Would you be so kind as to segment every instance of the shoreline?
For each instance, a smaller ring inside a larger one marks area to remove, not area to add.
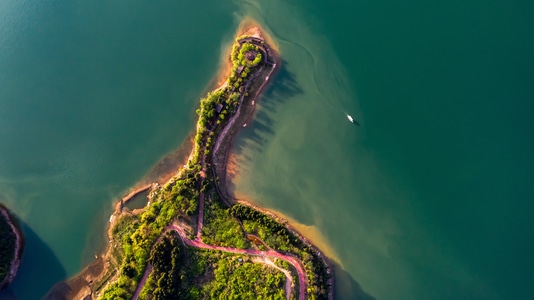
[[[300,233],[295,227],[291,225],[287,219],[276,214],[270,211],[269,209],[263,208],[249,201],[234,198],[235,202],[244,205],[248,206],[258,211],[267,215],[272,218],[279,223],[283,224],[287,229],[301,240],[314,251],[317,255],[323,262],[327,269],[327,274],[331,275],[327,281],[331,288],[329,296],[328,294],[329,299],[333,299],[334,291],[333,289],[335,280],[333,275],[335,270],[334,269],[334,264],[335,260],[332,260],[325,255],[319,248]]]
[[[119,201],[117,203],[115,206],[115,211],[122,211],[122,210],[126,204],[136,196],[141,193],[153,188],[159,184],[155,183],[151,183],[153,184],[148,184],[140,187],[134,190],[124,197]]]
[[[233,151],[230,155],[227,166],[227,171],[230,181],[231,189],[228,190],[230,196],[234,201],[234,203],[239,203],[253,207],[257,210],[276,217],[282,221],[280,222],[286,224],[305,238],[314,248],[319,249],[329,261],[334,263],[329,263],[332,268],[334,264],[342,265],[337,253],[330,246],[320,231],[313,225],[308,225],[301,223],[280,211],[275,209],[262,206],[255,201],[255,197],[242,193],[236,192],[234,181],[238,179],[240,175],[240,168],[237,161],[238,157]]]
[[[290,229],[298,233],[314,248],[319,250],[329,261],[329,265],[333,266],[335,264],[342,265],[337,253],[329,247],[328,243],[320,232],[315,232],[317,229],[312,225],[306,225],[297,221],[281,212],[271,208],[262,207],[255,202],[253,197],[244,197],[240,194],[241,198],[234,198],[237,203],[249,206],[261,212],[273,217]]]
[[[45,297],[45,299],[52,299],[59,294],[68,299],[92,299],[94,283],[103,279],[108,275],[105,271],[111,265],[110,258],[113,247],[110,239],[115,221],[125,214],[136,214],[129,210],[123,210],[124,205],[139,193],[150,190],[150,195],[162,182],[157,182],[166,175],[171,177],[164,182],[171,182],[184,168],[179,167],[169,174],[160,174],[156,182],[149,183],[145,182],[149,177],[149,173],[134,186],[134,190],[117,201],[106,230],[107,238],[110,242],[97,260],[85,268],[77,275],[67,281],[56,284]],[[313,250],[322,260],[328,271],[330,276],[328,280],[330,287],[329,299],[333,299],[333,276],[332,265],[320,250],[294,228],[284,219],[262,208],[246,202],[249,206],[269,215],[282,224]],[[231,134],[227,135],[230,126],[227,124],[224,129],[228,131],[218,137],[218,142],[228,138],[226,142],[221,142],[217,148],[222,147],[225,159],[222,165],[226,170],[226,165],[232,149],[235,136],[244,128],[240,123]],[[216,76],[210,83],[209,87],[217,81],[218,85],[211,91],[225,87],[232,64],[230,60],[224,59]],[[236,114],[232,117],[234,122],[245,116],[245,125],[254,116],[255,110],[254,103],[271,80],[266,80],[260,85],[252,99],[252,105],[248,110],[246,115]],[[250,19],[239,26],[236,36],[241,36],[248,33],[259,34],[259,38],[266,39],[260,32],[261,27]],[[268,75],[271,76],[279,70],[280,59],[275,50],[272,56],[275,62],[273,68]],[[186,162],[190,161],[196,150],[193,145],[189,145],[190,153],[187,157]],[[116,274],[111,274],[98,289],[103,289]],[[224,190],[225,195],[228,195],[228,183],[225,179],[221,186]],[[232,203],[240,203],[241,200],[230,197]],[[187,139],[184,143],[177,152],[192,139]],[[166,156],[153,170],[165,160]],[[230,53],[224,50],[222,55]],[[65,285],[69,286],[65,294]],[[226,79],[221,83],[222,78]]]
[[[223,45],[220,58],[219,70],[216,73],[214,77],[209,83],[203,94],[222,88],[224,85],[232,68],[232,62],[228,58],[232,50],[233,40]],[[269,44],[276,54],[280,53],[278,45],[274,41],[274,40],[260,24],[248,17],[241,20],[236,30],[234,37],[242,36],[256,29],[256,33],[258,33],[260,38],[264,40]]]
[[[251,102],[244,102],[238,107],[238,111],[231,119],[223,131],[218,137],[214,148],[212,160],[215,166],[214,170],[215,174],[219,181],[219,188],[227,200],[223,200],[228,204],[233,203],[237,203],[235,197],[233,197],[229,191],[231,189],[228,179],[228,165],[233,154],[232,151],[236,137],[250,121],[255,116],[255,104],[262,92],[271,82],[271,79],[263,82],[254,95]],[[266,31],[258,24],[251,19],[245,18],[239,26],[237,36],[248,34],[259,38],[268,41],[268,46],[272,51],[271,56],[274,61],[274,67],[268,75],[272,78],[280,71],[281,61],[278,49],[269,46],[273,39],[268,34],[264,34]],[[231,128],[234,122],[238,122],[238,126]],[[228,131],[234,131],[228,136]],[[242,109],[246,112],[241,114]]]

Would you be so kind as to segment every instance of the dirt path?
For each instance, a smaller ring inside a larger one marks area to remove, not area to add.
[[[295,257],[288,255],[282,254],[273,250],[265,251],[250,249],[242,249],[210,245],[204,243],[198,239],[192,240],[188,239],[183,229],[176,224],[172,224],[169,228],[176,230],[186,245],[198,248],[221,251],[230,253],[241,254],[264,257],[282,259],[295,267],[297,271],[299,279],[299,300],[306,300],[306,293],[308,285],[308,279],[301,261]]]
[[[270,266],[284,273],[286,277],[286,282],[285,286],[286,298],[288,300],[290,300],[292,290],[293,282],[292,277],[290,271],[282,268],[276,265],[271,259],[263,257],[258,257],[253,260],[253,261],[257,263],[262,263]]]
[[[199,199],[199,205],[198,222],[196,239],[201,241],[201,237],[203,225],[204,205],[204,194],[200,192]],[[205,169],[204,162],[204,156],[202,164],[203,163],[202,167],[203,169],[201,173],[201,179],[200,183],[201,187],[203,186]]]
[[[149,264],[147,264],[147,266],[143,275],[143,276],[140,281],[138,287],[135,292],[133,297],[132,298],[133,300],[137,300],[141,291],[144,286],[149,275],[152,271],[152,266]]]

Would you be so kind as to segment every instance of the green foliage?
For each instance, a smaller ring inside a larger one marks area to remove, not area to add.
[[[306,246],[303,242],[286,228],[286,226],[276,221],[270,217],[250,207],[241,204],[237,204],[231,207],[231,215],[242,220],[245,228],[249,232],[257,235],[271,247],[275,249],[288,252],[291,251],[297,251],[301,248]]]
[[[248,262],[241,262],[229,259],[222,259],[217,262],[217,266],[214,272],[214,279],[209,285],[205,287],[205,292],[210,299],[285,299],[284,287],[285,277],[282,272],[267,267],[261,264]]]
[[[259,64],[261,62],[262,58],[262,54],[259,52],[258,52],[254,60],[252,61],[251,66],[255,66]]]
[[[190,168],[192,169],[185,170],[172,187],[169,187],[170,191],[163,196],[168,201],[172,202],[172,207],[169,208],[164,212],[169,215],[174,215],[177,213],[191,215],[197,212],[198,208],[198,204],[200,184],[199,168]]]
[[[179,275],[182,263],[182,252],[180,246],[181,241],[178,235],[175,231],[166,233],[160,242],[156,243],[152,251],[151,250],[150,262],[153,267],[153,277],[155,282],[155,286],[153,292],[153,300],[180,299],[181,293],[179,288],[181,284],[181,279]]]
[[[131,291],[134,287],[134,282],[126,276],[121,275],[116,282],[111,285],[105,290],[100,299],[107,300],[118,300],[116,299],[124,300],[131,299],[133,295]]]
[[[202,235],[203,241],[207,244],[213,244],[228,247],[240,248],[242,249],[247,248],[249,244],[245,237],[237,220],[231,216],[228,209],[223,208],[219,201],[205,201],[204,225]]]
[[[260,51],[260,48],[252,43],[247,42],[242,44],[241,48],[237,51],[237,49],[233,49],[235,52],[232,53],[232,61],[235,66],[242,66],[247,68],[251,68],[257,66],[261,62],[263,57]],[[241,76],[244,78],[246,78],[251,69],[246,69]],[[253,60],[248,57],[249,55],[254,55]]]
[[[291,266],[290,265],[287,261],[280,259],[275,259],[275,265],[276,265],[284,269],[290,269]]]
[[[154,268],[139,299],[280,299],[284,299],[284,290],[285,278],[284,274],[275,269],[270,268],[260,264],[250,262],[247,257],[216,251],[183,247],[179,239],[174,236],[170,240],[165,238],[155,246],[151,256],[158,257],[154,262]],[[172,256],[175,251],[180,254],[174,263]],[[157,298],[158,293],[164,293],[165,298]],[[152,291],[153,298],[146,296],[152,294],[147,291]]]
[[[263,57],[261,52],[260,47],[254,44],[249,41],[245,41],[241,43],[241,47],[239,44],[234,44],[231,55],[231,60],[233,64],[232,74],[236,74],[237,67],[242,66],[251,68],[256,66],[262,61]],[[243,36],[235,40],[239,42],[246,38],[249,38],[249,36]],[[248,53],[253,54],[255,58],[251,59],[248,59],[247,56]],[[247,70],[243,76],[242,74],[243,79],[247,77],[249,70]],[[232,78],[230,78],[231,82],[233,81]]]
[[[241,220],[246,231],[257,235],[273,249],[296,254],[302,262],[308,277],[309,288],[309,293],[316,299],[327,299],[328,295],[328,291],[327,280],[329,276],[326,272],[326,267],[322,259],[317,255],[316,251],[287,229],[287,227],[267,215],[247,206],[240,204],[236,204],[231,209],[231,214],[235,217]]]
[[[163,231],[176,215],[176,211],[186,214],[192,214],[198,210],[199,169],[195,166],[184,171],[181,176],[173,184],[167,185],[156,201],[137,218],[130,216],[123,216],[118,219],[112,230],[114,238],[120,243],[122,252],[121,261],[119,269],[119,278],[104,291],[102,299],[126,299],[130,298],[144,272],[150,251],[151,247]]]

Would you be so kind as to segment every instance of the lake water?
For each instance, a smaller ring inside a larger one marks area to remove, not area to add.
[[[534,5],[525,1],[457,1],[433,4],[422,1],[347,1],[340,3],[317,1],[115,1],[2,1],[0,5],[0,197],[21,219],[28,240],[25,256],[16,281],[0,298],[15,294],[20,299],[39,299],[56,282],[78,273],[106,243],[103,234],[114,201],[124,195],[164,156],[180,146],[194,127],[194,110],[219,66],[221,49],[230,42],[240,20],[247,16],[256,19],[277,40],[284,66],[259,102],[256,118],[239,137],[234,148],[240,171],[234,181],[237,195],[284,214],[322,247],[337,264],[337,299],[534,299],[534,221],[532,215],[534,192],[533,92],[534,72]],[[361,126],[349,123],[344,113],[351,114]]]

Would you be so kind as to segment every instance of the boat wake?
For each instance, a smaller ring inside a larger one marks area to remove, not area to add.
[[[360,126],[360,124],[350,115],[346,113],[345,113],[348,120],[352,123],[358,126]]]

